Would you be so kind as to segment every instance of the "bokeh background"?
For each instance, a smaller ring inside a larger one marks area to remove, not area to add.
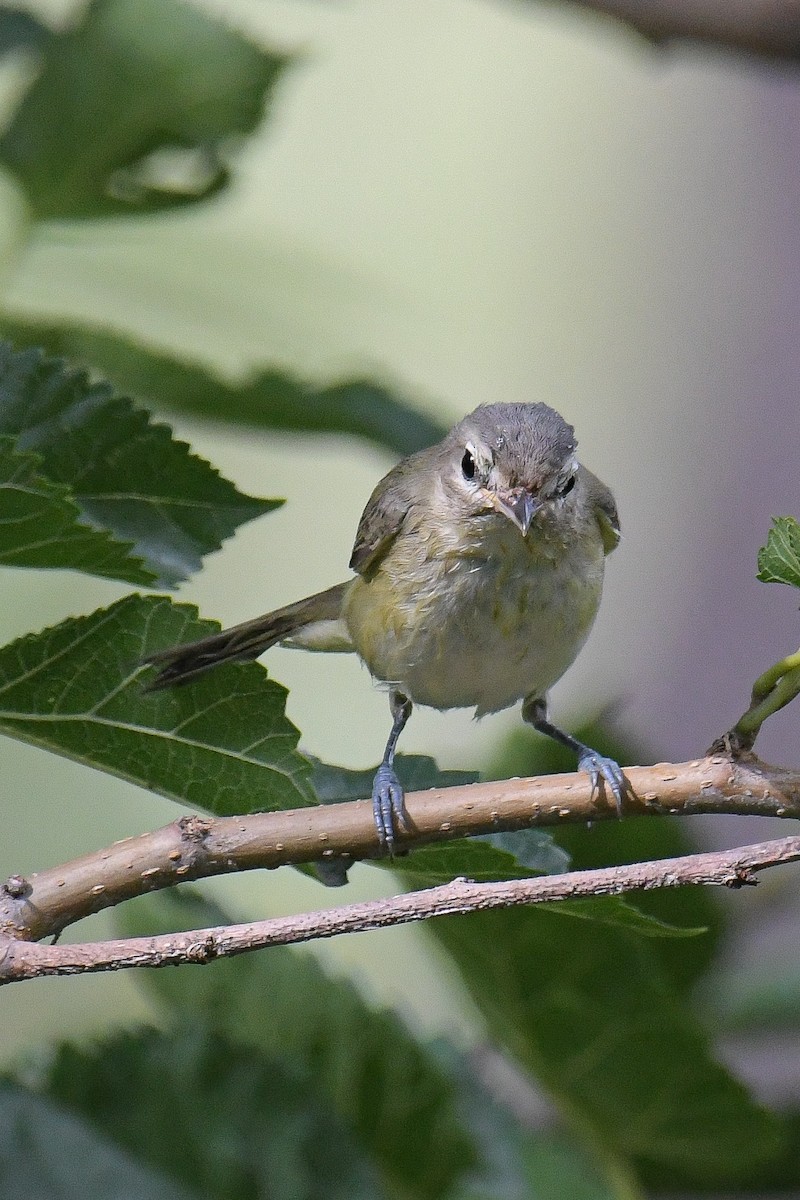
[[[0,284],[4,309],[24,316],[79,317],[192,358],[232,380],[275,364],[322,383],[355,373],[382,381],[448,423],[484,400],[547,400],[576,425],[584,461],[617,492],[625,539],[609,563],[604,604],[591,641],[552,698],[562,724],[610,705],[618,726],[660,759],[698,756],[744,709],[753,677],[798,644],[798,613],[788,590],[756,583],[755,563],[772,515],[798,514],[798,307],[800,78],[796,70],[737,55],[679,47],[660,52],[619,25],[564,5],[460,0],[344,0],[337,4],[279,0],[207,0],[205,6],[265,42],[297,53],[262,132],[241,148],[234,186],[219,199],[181,214],[39,229],[32,244],[24,236],[23,200],[9,178],[0,192]],[[244,528],[179,595],[230,624],[342,579],[360,509],[392,459],[362,443],[329,438],[238,435],[184,419],[175,428],[247,492],[288,499],[283,509]],[[4,821],[0,876],[47,866],[175,817],[176,806],[78,766],[6,740],[0,744]],[[291,689],[288,707],[306,748],[328,760],[362,767],[377,762],[389,726],[386,699],[355,660],[275,650],[268,669]],[[408,929],[341,940],[317,951],[379,997],[399,1004],[424,1030],[475,1031],[471,1012],[420,931]],[[75,1038],[145,1009],[131,979],[121,976],[37,983],[3,991],[1,1057],[8,1060],[54,1033]],[[5,576],[0,636],[4,640],[113,600],[123,590],[107,582],[18,571]],[[746,898],[747,917],[723,967],[762,970],[798,951],[787,872]],[[481,768],[518,713],[472,722],[469,714],[417,711],[404,736],[404,749],[431,753],[444,766]],[[213,883],[232,909],[259,916],[342,899],[287,871]],[[796,714],[789,710],[769,722],[759,746],[767,760],[797,762]],[[770,835],[766,824],[727,819],[691,823],[699,841],[723,844]],[[0,74],[0,96],[8,112],[26,77],[25,59],[12,59]],[[354,870],[351,896],[377,894],[391,885],[374,870]],[[50,22],[70,20],[72,2],[29,5]],[[108,925],[97,917],[75,933],[97,934]]]

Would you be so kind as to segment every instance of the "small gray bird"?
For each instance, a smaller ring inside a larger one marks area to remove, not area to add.
[[[620,537],[616,506],[610,490],[577,461],[574,428],[543,402],[482,405],[453,428],[439,444],[405,458],[378,483],[361,517],[350,562],[355,577],[327,590],[207,638],[161,652],[148,660],[162,669],[150,687],[157,689],[185,683],[220,662],[254,659],[275,643],[316,650],[356,651],[375,679],[388,685],[393,725],[371,794],[380,844],[393,853],[397,828],[407,826],[402,789],[394,769],[395,746],[415,703],[439,709],[471,707],[477,716],[502,710],[521,700],[523,720],[574,751],[596,789],[603,777],[620,812],[625,784],[620,766],[549,723],[546,694],[572,663],[588,636],[600,603],[605,559]]]

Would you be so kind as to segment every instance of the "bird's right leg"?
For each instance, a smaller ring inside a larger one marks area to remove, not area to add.
[[[621,768],[615,760],[601,754],[556,726],[548,719],[546,699],[533,695],[525,699],[522,709],[523,720],[539,732],[571,750],[578,756],[578,769],[587,772],[590,778],[593,793],[599,791],[601,777],[612,794],[618,817],[622,817],[625,792],[629,787]]]
[[[392,855],[394,851],[395,832],[398,827],[409,828],[404,803],[404,792],[394,769],[394,760],[398,739],[412,712],[412,701],[403,693],[394,688],[390,693],[390,707],[393,719],[393,723],[382,761],[373,780],[372,797],[374,819],[380,843]]]

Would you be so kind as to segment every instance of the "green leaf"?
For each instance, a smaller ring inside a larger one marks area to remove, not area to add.
[[[86,1200],[90,1197],[105,1200],[189,1200],[189,1193],[171,1183],[167,1177],[143,1165],[93,1128],[44,1098],[8,1082],[0,1082],[0,1195],[28,1200]]]
[[[223,154],[230,140],[252,131],[261,119],[263,108],[288,60],[283,56],[263,51],[226,25],[180,0],[93,0],[77,25],[48,40],[43,47],[41,69],[0,142],[0,160],[16,174],[26,191],[35,219],[92,218],[162,209],[208,197],[229,180]]]
[[[336,803],[370,798],[376,768],[354,770],[324,763],[309,756],[313,769],[312,779],[316,793],[322,803]],[[464,785],[475,782],[478,777],[477,773],[458,770],[440,770],[430,756],[401,754],[394,760],[397,774],[407,792]]]
[[[168,1034],[150,1030],[113,1036],[87,1049],[61,1047],[43,1083],[48,1094],[85,1117],[127,1151],[208,1200],[240,1200],[244,1197],[278,1197],[282,1200],[381,1200],[385,1195],[374,1169],[342,1122],[332,1113],[312,1080],[293,1071],[284,1061],[270,1060],[205,1029],[190,1027]]]
[[[432,886],[449,882],[458,876],[479,882],[510,880],[547,873],[557,873],[565,869],[565,854],[545,831],[530,830],[506,836],[506,843],[511,847],[515,838],[520,839],[520,855],[501,849],[480,837],[422,847],[390,864],[380,861],[375,864],[399,870],[411,887]],[[563,915],[631,930],[648,937],[682,939],[704,933],[705,929],[676,926],[641,911],[624,898],[611,896],[584,900],[562,901],[546,906]]]
[[[777,1123],[751,1100],[743,1086],[713,1059],[706,1037],[662,975],[647,943],[628,932],[599,922],[569,920],[552,906],[441,919],[430,924],[459,969],[467,988],[486,1019],[491,1036],[544,1085],[573,1124],[588,1137],[612,1178],[636,1159],[678,1170],[696,1182],[727,1186],[779,1151]]]
[[[0,565],[21,567],[68,568],[117,579],[122,578],[147,585],[156,577],[130,554],[130,544],[117,542],[105,531],[80,523],[80,510],[73,500],[68,486],[52,483],[38,473],[41,457],[31,453],[15,453],[12,439],[0,437]]]
[[[794,517],[773,518],[773,525],[768,535],[767,543],[759,550],[757,579],[766,582],[778,582],[800,588],[800,525]]]
[[[167,426],[151,423],[148,413],[113,393],[108,384],[91,384],[84,373],[69,370],[61,360],[45,359],[39,350],[14,351],[7,343],[0,343],[0,438],[14,439],[17,453],[36,454],[37,475],[62,488],[62,499],[77,506],[80,524],[88,528],[82,540],[72,531],[73,561],[69,561],[71,543],[40,550],[39,566],[69,566],[142,584],[172,585],[200,567],[202,556],[214,550],[243,523],[275,508],[280,501],[255,499],[242,494],[205,461],[192,455],[185,443],[174,441]],[[0,517],[15,521],[18,498],[5,494],[13,501],[9,512],[0,511]],[[90,529],[100,531],[89,545]]]
[[[267,678],[264,668],[252,663],[223,667],[187,687],[152,694],[145,692],[141,658],[174,643],[206,635],[219,627],[215,623],[198,620],[192,606],[174,605],[167,598],[130,596],[106,609],[0,647],[0,732],[112,773],[191,806],[223,815],[295,807],[314,803],[309,764],[295,749],[299,733],[284,715],[285,688]]]
[[[462,877],[478,882],[510,880],[545,873],[554,873],[566,868],[567,858],[555,844],[550,834],[544,831],[522,831],[519,840],[519,855],[492,845],[487,839],[477,837],[421,847],[391,864],[380,859],[375,865],[395,867],[404,876],[408,885],[415,888],[434,886]],[[509,846],[512,839],[519,835],[509,835]]]
[[[215,1031],[239,1046],[245,1057],[259,1055],[302,1071],[322,1091],[331,1110],[357,1138],[376,1165],[391,1196],[437,1198],[477,1162],[474,1143],[459,1119],[456,1090],[429,1053],[393,1012],[370,1008],[349,981],[328,976],[312,954],[273,946],[268,953],[220,960],[204,971],[149,971],[141,976],[166,1008],[171,1025],[179,1028],[208,1022]],[[142,897],[114,914],[124,936],[224,924],[229,918],[216,907],[183,892]]]
[[[565,860],[549,834],[531,829],[527,840],[529,845],[524,855],[528,863],[506,851],[500,850],[482,838],[467,838],[421,847],[393,863],[385,863],[382,858],[374,865],[391,866],[403,875],[410,888],[435,887],[439,883],[449,883],[459,877],[485,884],[492,880],[516,880],[525,876],[548,874]],[[529,865],[535,862],[538,855],[540,864],[529,870]]]
[[[116,387],[148,404],[218,422],[222,421],[254,429],[354,435],[404,455],[433,444],[445,434],[443,426],[382,387],[367,380],[347,380],[322,387],[312,385],[278,370],[263,371],[235,384],[221,379],[201,366],[176,359],[141,346],[125,337],[78,324],[64,325],[3,316],[0,326],[13,340],[44,345],[50,353],[60,354],[94,369]]]

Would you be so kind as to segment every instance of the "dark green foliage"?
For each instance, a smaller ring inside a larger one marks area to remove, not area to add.
[[[44,46],[51,36],[49,30],[29,13],[21,9],[6,7],[0,11],[0,57],[11,51],[38,49]]]
[[[715,1062],[706,1037],[660,972],[647,943],[616,927],[572,920],[553,909],[535,908],[440,919],[432,923],[436,935],[455,962],[495,1041],[540,1080],[563,1109],[620,1161],[642,1158],[679,1169],[691,1179],[733,1182],[776,1153],[779,1139],[777,1123],[751,1101],[743,1087]]]
[[[205,1028],[191,1028],[168,1035],[153,1030],[119,1034],[86,1050],[64,1045],[57,1054],[44,1085],[49,1095],[84,1117],[116,1143],[193,1194],[217,1200],[380,1200],[384,1193],[354,1141],[307,1078],[300,1078],[283,1062],[266,1059]]]
[[[394,1196],[438,1197],[476,1161],[476,1150],[457,1113],[456,1092],[425,1047],[417,1041],[394,1013],[369,1007],[350,982],[327,975],[311,954],[275,947],[268,954],[247,956],[214,964],[210,970],[147,972],[146,980],[165,1007],[171,1028],[206,1026],[246,1052],[298,1073],[323,1096],[326,1107],[357,1136],[363,1150],[377,1165],[389,1193]],[[212,925],[228,920],[224,913],[196,898],[144,897],[119,915],[126,934]]]
[[[129,1154],[89,1122],[67,1112],[63,1107],[10,1082],[0,1082],[0,1196],[28,1200],[191,1200],[190,1193],[170,1182],[167,1176],[145,1165],[138,1150]]]

